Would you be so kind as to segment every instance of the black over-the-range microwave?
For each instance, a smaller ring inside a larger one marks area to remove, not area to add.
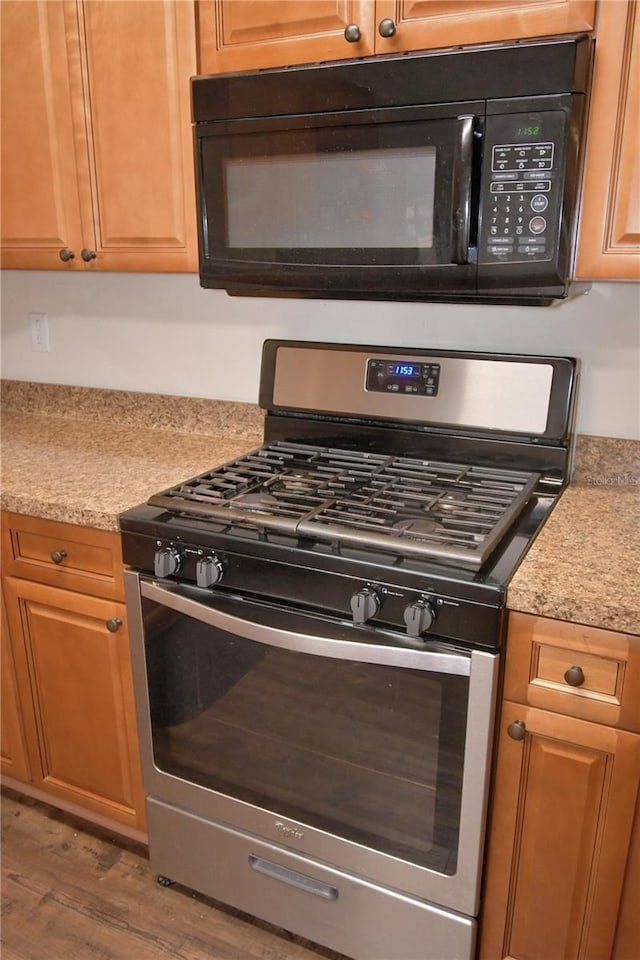
[[[443,51],[413,53],[195,78],[192,85],[200,232],[200,284],[242,295],[309,296],[327,298],[548,304],[569,294],[591,48],[590,37],[583,35]]]

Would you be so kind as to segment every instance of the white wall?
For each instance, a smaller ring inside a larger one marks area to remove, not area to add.
[[[596,284],[588,295],[548,308],[386,303],[281,299],[231,298],[221,291],[202,290],[193,275],[87,273],[70,275],[59,272],[3,271],[0,277],[2,320],[2,374],[5,378],[256,402],[262,340],[272,337],[424,347],[465,349],[577,356],[583,361],[577,430],[582,433],[640,439],[640,283]],[[47,354],[32,351],[28,312],[48,313],[51,351]]]

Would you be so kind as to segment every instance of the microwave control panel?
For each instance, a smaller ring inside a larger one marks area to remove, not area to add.
[[[564,140],[565,118],[562,110],[535,114],[513,114],[488,117],[482,190],[482,219],[479,247],[479,262],[484,263],[521,263],[553,260],[556,254],[564,185]]]

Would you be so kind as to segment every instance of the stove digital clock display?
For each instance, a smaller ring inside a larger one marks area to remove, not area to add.
[[[405,362],[398,362],[393,365],[393,372],[396,377],[406,378],[419,377],[421,374],[421,366],[413,363]]]
[[[367,391],[429,397],[435,397],[438,392],[440,372],[440,364],[431,362],[418,362],[411,360],[398,360],[370,359],[367,364],[366,387]]]

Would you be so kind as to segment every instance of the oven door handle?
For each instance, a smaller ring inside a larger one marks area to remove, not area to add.
[[[244,608],[255,606],[260,616],[260,622],[229,613],[203,602],[196,597],[186,595],[187,591],[195,593],[199,588],[180,585],[166,585],[140,578],[140,590],[141,596],[189,617],[231,634],[267,645],[318,656],[416,669],[431,672],[464,676],[470,676],[472,654],[453,650],[444,652],[429,650],[425,641],[425,649],[414,649],[377,643],[375,631],[346,623],[337,625],[328,620],[321,621],[328,632],[333,625],[336,633],[352,632],[362,638],[354,640],[319,635],[317,631],[318,619],[299,612],[291,613],[280,608],[275,609],[264,605],[253,605],[250,601],[218,595],[214,597],[218,604],[240,605]],[[284,620],[295,619],[295,626],[308,625],[309,632],[305,633],[283,626],[267,623],[271,613],[272,619]],[[137,575],[131,572],[126,572],[125,577]],[[206,600],[214,599],[209,593]]]

